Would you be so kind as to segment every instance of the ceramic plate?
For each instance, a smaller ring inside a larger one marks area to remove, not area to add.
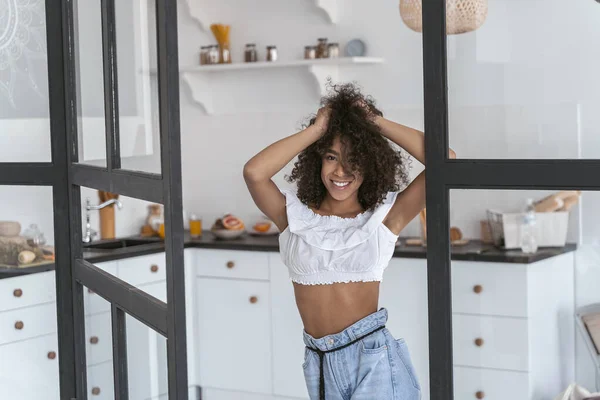
[[[352,57],[360,57],[365,56],[366,52],[366,46],[364,42],[362,40],[358,39],[353,39],[348,42],[345,49],[346,53],[347,56]]]

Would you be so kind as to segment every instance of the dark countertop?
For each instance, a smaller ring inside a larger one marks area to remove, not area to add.
[[[570,243],[563,247],[557,248],[541,248],[534,254],[525,254],[520,251],[503,251],[477,240],[472,240],[469,244],[462,246],[453,246],[450,259],[457,260],[507,263],[532,263],[576,250],[576,245]],[[201,238],[194,239],[185,234],[185,248],[204,248],[228,250],[267,251],[277,252],[279,249],[277,236],[257,236],[245,235],[237,239],[229,240],[223,240],[216,238],[210,231],[205,231]],[[162,252],[165,250],[164,244],[158,237],[154,242],[146,244],[110,250],[84,249],[83,257],[93,263],[97,263],[150,254]],[[38,266],[22,268],[0,268],[0,279],[40,272],[54,270],[54,262]],[[426,259],[426,248],[419,246],[408,246],[404,244],[406,238],[401,238],[393,257]]]

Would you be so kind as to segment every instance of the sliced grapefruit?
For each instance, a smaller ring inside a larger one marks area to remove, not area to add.
[[[230,214],[226,214],[222,219],[222,223],[225,228],[225,229],[232,230],[241,230],[245,228],[245,226],[242,220]]]

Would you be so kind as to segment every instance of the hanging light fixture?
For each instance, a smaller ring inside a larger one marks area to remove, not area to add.
[[[479,28],[484,22],[486,18],[488,10],[487,0],[446,0],[446,28],[447,34],[458,34],[473,31]],[[418,32],[422,32],[422,0],[400,0],[399,5],[401,18],[407,26],[414,31]]]

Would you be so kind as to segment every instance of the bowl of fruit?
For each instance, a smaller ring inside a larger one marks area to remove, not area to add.
[[[256,222],[249,231],[249,235],[262,236],[266,236],[275,235],[279,233],[277,226],[271,221],[265,217],[264,217]]]
[[[244,223],[241,219],[231,214],[226,214],[221,218],[217,219],[211,228],[211,232],[219,239],[233,239],[237,238],[241,236],[246,232]]]

